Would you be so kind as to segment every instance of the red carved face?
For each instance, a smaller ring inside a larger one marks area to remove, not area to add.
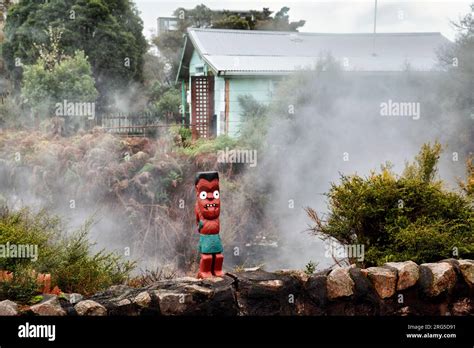
[[[218,219],[220,212],[220,203],[219,180],[215,179],[210,182],[204,179],[200,179],[196,185],[197,203],[198,210],[199,210],[204,218],[209,220]]]

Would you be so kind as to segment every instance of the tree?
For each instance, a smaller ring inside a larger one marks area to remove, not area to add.
[[[170,88],[162,93],[158,101],[152,104],[151,109],[159,115],[165,118],[168,123],[173,117],[177,117],[181,115],[179,110],[181,103],[181,91],[175,88]]]
[[[250,29],[250,26],[248,21],[235,15],[230,15],[232,16],[225,17],[222,19],[214,22],[212,28],[222,29],[220,28],[231,29],[246,30]]]
[[[298,31],[298,28],[304,26],[306,20],[300,20],[296,22],[290,22],[288,13],[291,8],[283,7],[277,12],[273,18],[268,16],[269,17],[257,20],[256,24],[255,29],[260,30],[290,31]]]
[[[36,113],[51,116],[54,106],[58,103],[62,104],[64,101],[71,102],[95,102],[98,95],[90,64],[87,59],[83,51],[76,51],[73,56],[65,55],[60,47],[61,31],[50,28],[49,33],[50,41],[48,45],[37,46],[39,57],[35,64],[24,66],[23,81],[21,90],[22,96],[27,103]]]
[[[5,28],[6,41],[3,47],[3,55],[10,75],[18,88],[23,72],[21,65],[33,65],[38,58],[38,52],[34,46],[48,42],[47,27],[62,28],[62,47],[66,55],[72,56],[76,50],[81,50],[88,56],[101,98],[101,104],[106,105],[105,97],[117,90],[125,90],[132,82],[142,82],[143,56],[147,49],[146,41],[142,33],[143,25],[134,4],[127,0],[97,0],[93,1],[79,0],[50,1],[42,2],[32,0],[24,0],[12,6],[9,10]]]

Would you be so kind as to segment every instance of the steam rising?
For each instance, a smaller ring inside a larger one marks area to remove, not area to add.
[[[280,246],[278,257],[267,261],[268,268],[303,268],[310,260],[318,262],[320,268],[332,265],[334,261],[326,256],[323,242],[306,232],[309,221],[303,207],[311,207],[324,214],[328,210],[325,194],[330,188],[330,183],[337,183],[340,173],[366,176],[389,160],[394,166],[394,171],[400,174],[407,160],[411,162],[423,143],[438,140],[446,147],[440,162],[440,176],[453,186],[455,178],[463,175],[467,150],[458,140],[459,114],[448,111],[442,102],[443,73],[419,73],[407,71],[397,74],[374,75],[354,72],[343,73],[331,63],[326,67],[321,66],[318,72],[305,72],[289,81],[282,81],[280,94],[276,99],[280,101],[276,109],[270,113],[271,127],[265,139],[269,146],[258,167],[258,172],[261,182],[272,184],[271,203],[266,211],[279,227]],[[419,119],[409,116],[383,116],[381,112],[382,104],[390,101],[404,103],[419,103],[420,109]],[[459,161],[453,161],[452,152],[458,152]]]
[[[468,150],[458,136],[461,129],[460,110],[451,110],[443,100],[444,73],[422,73],[406,71],[401,73],[381,75],[341,71],[332,62],[313,71],[306,71],[281,81],[279,93],[269,111],[270,126],[264,140],[268,146],[258,154],[258,166],[247,169],[243,176],[237,177],[236,184],[241,186],[233,193],[223,192],[222,234],[226,245],[226,267],[231,267],[235,264],[231,256],[235,240],[230,239],[230,231],[238,226],[247,241],[276,238],[279,246],[273,254],[262,254],[266,269],[289,268],[302,268],[310,261],[318,262],[320,268],[332,265],[334,260],[325,256],[324,243],[306,231],[310,222],[303,208],[310,206],[322,214],[327,210],[325,195],[332,182],[337,183],[340,173],[366,175],[387,161],[392,163],[396,172],[401,173],[407,160],[412,160],[423,143],[438,140],[446,147],[440,163],[440,175],[453,187],[456,177],[464,175],[464,164]],[[45,208],[66,218],[75,228],[94,215],[97,221],[92,229],[91,239],[98,242],[97,247],[122,253],[130,247],[130,257],[139,261],[142,269],[170,263],[178,264],[183,269],[190,269],[189,263],[195,253],[197,236],[194,232],[192,179],[197,167],[177,163],[168,153],[166,141],[156,140],[137,149],[108,134],[96,131],[89,134],[81,133],[65,139],[22,133],[19,139],[3,138],[0,166],[0,187],[3,198],[15,208],[25,205]],[[171,171],[175,173],[181,190],[167,203],[157,203],[155,193],[165,190],[164,180]],[[384,115],[381,104],[388,103],[413,103],[419,114],[410,115],[410,108],[399,114]],[[264,211],[242,216],[241,211],[249,211],[248,195],[268,194]],[[25,151],[21,152],[31,166],[23,165],[25,158],[16,159],[16,152],[5,152],[14,141],[21,143]],[[118,106],[127,111],[137,108],[117,94]],[[142,203],[157,204],[153,215]],[[185,209],[173,211],[179,204],[178,199],[184,199]],[[148,162],[152,165],[148,174],[139,172]],[[217,159],[205,169],[218,169]],[[34,149],[37,158],[29,158],[29,149]],[[125,175],[131,168],[135,174],[129,178]],[[458,161],[453,161],[453,152],[458,153]],[[124,192],[127,196],[119,196],[116,192]],[[270,230],[276,232],[276,236],[271,236]],[[149,187],[154,194],[150,196]]]

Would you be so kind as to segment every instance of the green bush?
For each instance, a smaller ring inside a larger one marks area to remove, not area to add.
[[[175,88],[171,88],[162,94],[158,101],[152,105],[151,109],[162,117],[168,114],[172,114],[179,115],[180,113],[179,108],[181,104],[181,91]]]
[[[93,245],[88,239],[88,235],[91,225],[91,221],[86,222],[80,229],[70,234],[64,234],[65,226],[58,217],[49,215],[44,212],[34,213],[25,208],[14,212],[2,207],[0,214],[0,244],[6,245],[7,241],[11,244],[38,245],[38,257],[36,261],[24,258],[0,258],[0,269],[14,272],[13,282],[3,282],[1,286],[0,298],[19,298],[24,299],[22,292],[33,294],[37,289],[37,284],[35,290],[31,293],[29,285],[30,281],[27,275],[31,275],[33,270],[42,273],[51,273],[53,286],[57,285],[64,292],[76,292],[88,295],[106,288],[111,285],[125,282],[134,266],[132,262],[125,261],[115,253],[108,253],[103,250],[95,253],[91,250]]]
[[[56,108],[58,102],[61,106],[63,101],[74,102],[93,102],[97,99],[98,93],[95,87],[95,80],[92,73],[92,68],[87,57],[83,51],[79,50],[75,51],[73,56],[64,55],[61,45],[62,30],[50,27],[48,31],[49,40],[48,44],[36,45],[39,56],[34,64],[24,66],[22,80],[21,95],[23,99],[30,107],[33,112],[42,119],[47,119],[54,115],[58,116]]]
[[[174,141],[177,146],[186,148],[192,145],[192,132],[190,128],[179,125],[174,125],[170,127],[169,132]]]
[[[9,128],[21,128],[24,123],[26,123],[26,118],[17,99],[12,96],[8,96],[0,105],[0,127]]]
[[[460,193],[447,191],[441,181],[435,180],[436,167],[441,151],[441,147],[437,142],[434,146],[424,145],[414,163],[407,165],[405,172],[399,177],[392,172],[390,166],[384,166],[379,174],[373,173],[368,177],[342,175],[340,185],[333,184],[328,194],[329,202],[329,215],[326,221],[322,221],[313,209],[308,208],[309,217],[316,223],[312,229],[318,236],[334,238],[344,245],[361,244],[365,246],[364,265],[378,265],[391,261],[401,261],[410,259],[418,263],[431,262],[450,257],[474,258],[474,215],[471,198]]]
[[[220,150],[224,150],[227,148],[231,149],[235,148],[238,141],[226,135],[221,135],[213,139],[200,138],[198,139],[188,147],[179,149],[180,152],[188,156],[193,157],[204,154],[215,153]]]
[[[14,301],[22,303],[26,303],[30,301],[34,296],[38,294],[38,285],[32,269],[26,267],[24,268],[19,268],[15,271],[14,276],[11,280],[7,281],[0,281],[0,300],[8,299]]]
[[[239,131],[239,144],[247,148],[260,150],[264,145],[264,140],[267,133],[268,125],[268,107],[256,100],[250,95],[245,95],[238,98],[239,105],[242,110],[241,117],[242,122]]]
[[[87,295],[89,295],[115,284],[119,284],[124,283],[127,279],[134,266],[134,263],[123,261],[121,257],[115,253],[109,253],[104,250],[94,253],[91,252],[92,245],[88,239],[88,232],[91,224],[87,223],[82,228],[70,237],[63,239],[61,243],[62,252],[55,257],[51,271],[52,277],[52,282],[58,285],[61,290],[67,292],[78,292]]]

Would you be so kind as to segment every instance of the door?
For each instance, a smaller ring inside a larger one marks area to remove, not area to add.
[[[200,137],[207,138],[211,137],[211,123],[214,112],[214,76],[198,76],[191,78],[191,94],[192,116],[191,120],[193,137],[195,138]]]

